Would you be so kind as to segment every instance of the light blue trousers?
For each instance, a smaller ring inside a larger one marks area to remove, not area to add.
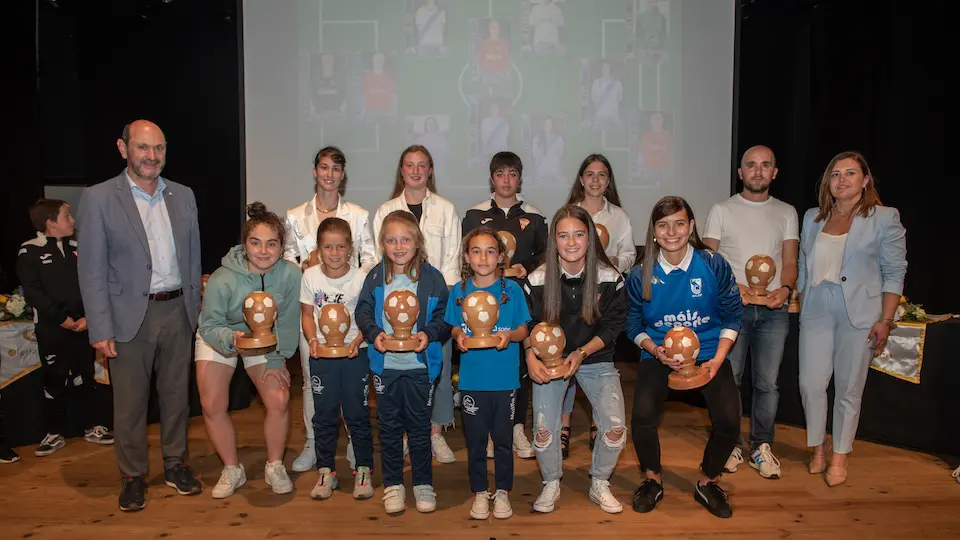
[[[827,389],[832,376],[834,382],[835,392],[833,416],[833,452],[840,454],[850,453],[858,426],[862,397],[872,356],[868,337],[870,329],[855,328],[850,323],[841,287],[828,281],[808,289],[803,300],[804,305],[800,321],[799,344],[799,384],[806,421],[808,446],[817,446],[825,441],[828,406]]]

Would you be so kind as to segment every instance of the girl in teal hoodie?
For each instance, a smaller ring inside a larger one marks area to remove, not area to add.
[[[228,414],[229,388],[239,358],[256,387],[266,411],[264,426],[267,454],[265,481],[278,494],[291,493],[293,485],[282,462],[290,420],[289,407],[290,375],[284,363],[298,350],[300,315],[299,298],[301,275],[296,265],[281,258],[284,242],[285,228],[281,219],[258,201],[247,207],[248,220],[244,226],[242,244],[232,248],[222,259],[222,266],[212,274],[204,290],[196,347],[197,381],[208,435],[224,465],[222,474],[212,493],[214,498],[227,498],[246,481],[245,471],[237,456],[235,430]],[[243,301],[254,291],[265,291],[271,295],[277,306],[277,317],[272,330],[278,341],[275,349],[259,354],[247,354],[237,348],[236,339],[252,331],[243,320]]]

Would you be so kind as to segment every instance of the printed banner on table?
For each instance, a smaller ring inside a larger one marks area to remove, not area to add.
[[[7,321],[0,324],[0,389],[3,388],[40,367],[39,357],[34,329],[34,323],[29,321]]]

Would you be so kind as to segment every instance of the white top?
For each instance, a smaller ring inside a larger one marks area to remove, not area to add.
[[[320,223],[316,205],[316,195],[304,203],[287,211],[285,221],[286,235],[283,258],[299,265],[299,262],[306,261],[310,254],[317,246],[316,232]],[[340,196],[336,211],[335,217],[343,219],[349,224],[353,242],[354,256],[350,262],[352,267],[356,267],[359,259],[360,267],[368,271],[378,262],[370,228],[368,211],[355,204],[345,201]]]
[[[813,261],[814,265],[812,285],[815,286],[825,281],[840,284],[840,274],[845,243],[847,234],[834,236],[821,232],[816,236],[813,252]]]
[[[341,278],[331,279],[324,274],[320,265],[315,265],[304,272],[301,283],[300,303],[314,306],[313,321],[316,328],[316,335],[320,342],[324,342],[323,334],[317,326],[317,318],[323,305],[333,303],[339,303],[345,306],[350,315],[350,327],[345,338],[345,344],[349,345],[357,336],[359,332],[355,319],[355,312],[358,301],[367,272],[353,267]],[[364,339],[360,347],[368,346]]]
[[[605,252],[608,257],[617,257],[617,270],[622,273],[628,272],[634,265],[636,258],[636,247],[634,241],[632,227],[628,214],[620,207],[607,201],[604,196],[604,204],[600,211],[591,216],[594,221],[606,227],[610,239]],[[577,205],[582,207],[582,201]]]
[[[428,190],[427,195],[422,203],[422,214],[419,224],[426,243],[428,263],[438,269],[443,275],[448,287],[461,282],[461,222],[454,206],[450,201]],[[378,259],[382,257],[382,250],[378,240],[382,223],[385,217],[393,211],[400,210],[410,211],[403,192],[399,196],[384,203],[376,212],[372,221],[372,231]]]
[[[533,43],[537,44],[557,44],[559,41],[558,27],[563,26],[564,22],[562,12],[557,3],[545,4],[540,3],[535,5],[531,8],[529,19],[529,24],[534,27]]]
[[[415,21],[417,27],[420,40],[420,44],[439,47],[443,45],[444,31],[446,23],[446,15],[444,10],[438,6],[432,9],[425,5],[416,10]]]
[[[768,290],[775,290],[781,288],[782,258],[783,241],[799,239],[798,215],[794,207],[773,197],[763,202],[754,202],[744,199],[739,193],[726,200],[716,204],[709,211],[703,231],[703,237],[717,240],[719,244],[718,251],[731,265],[737,282],[746,285],[745,266],[750,257],[760,254],[770,256],[776,264],[776,274],[771,281]]]

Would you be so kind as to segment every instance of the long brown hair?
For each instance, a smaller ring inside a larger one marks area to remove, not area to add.
[[[263,224],[272,228],[277,235],[282,246],[285,240],[285,227],[283,221],[277,214],[270,212],[262,202],[257,201],[247,206],[246,211],[248,218],[244,225],[242,235],[242,243],[245,244],[253,229],[258,225]]]
[[[552,324],[559,324],[561,311],[562,294],[561,289],[561,268],[555,230],[562,219],[573,218],[585,224],[588,230],[588,241],[585,264],[583,272],[583,285],[581,297],[581,317],[587,325],[593,325],[601,316],[598,305],[598,273],[600,263],[613,268],[601,246],[593,220],[587,211],[577,205],[567,205],[560,208],[554,216],[551,223],[544,254],[545,260],[545,274],[542,319]]]
[[[395,184],[391,198],[396,198],[401,194],[405,186],[402,173],[403,163],[406,156],[411,153],[418,152],[422,153],[427,157],[430,168],[430,173],[427,182],[427,189],[433,193],[437,193],[435,184],[434,167],[434,161],[428,149],[421,145],[411,145],[403,151],[398,162],[395,179]]]
[[[468,259],[471,241],[478,236],[487,235],[491,237],[495,240],[498,255],[504,255],[507,251],[506,247],[502,239],[494,229],[488,226],[482,226],[471,230],[462,240],[461,250],[463,261],[461,267],[461,290],[465,295],[467,281],[474,276],[475,273],[469,263]],[[505,260],[500,260],[497,265],[497,271],[499,278],[501,290],[500,304],[505,304],[509,298],[506,291],[505,279],[503,275],[505,268]],[[457,298],[456,304],[461,306],[461,299]]]
[[[389,224],[396,223],[408,226],[414,239],[416,252],[411,260],[404,269],[404,273],[415,283],[419,280],[421,267],[428,262],[427,254],[424,237],[413,214],[405,210],[395,210],[386,216],[383,220],[378,239],[381,251],[385,254],[383,259],[385,270],[384,279],[386,283],[391,283],[394,277],[394,270],[392,262],[387,259],[384,244],[385,232]]]
[[[872,212],[874,207],[882,204],[875,186],[875,179],[864,156],[860,153],[855,151],[846,151],[838,154],[831,159],[822,176],[818,189],[818,196],[819,210],[815,220],[817,222],[829,219],[835,207],[835,199],[830,191],[830,181],[833,169],[839,161],[846,159],[853,159],[858,163],[864,176],[868,179],[866,186],[862,190],[861,199],[855,205],[851,215],[858,214],[862,217],[868,217]]]
[[[622,207],[616,186],[613,170],[607,158],[601,154],[590,154],[585,158],[581,164],[571,190],[566,204],[577,204],[584,200],[585,196],[585,190],[580,180],[585,172],[586,168],[595,162],[602,162],[608,171],[608,185],[604,194],[609,203]]]
[[[346,240],[348,252],[346,258],[349,262],[354,255],[354,246],[352,236],[352,232],[348,223],[341,218],[335,217],[328,217],[322,221],[318,227],[316,236],[317,240],[317,249],[320,250],[322,246],[322,235],[327,232],[338,233],[342,234]]]
[[[337,165],[341,166],[343,170],[343,176],[338,189],[338,193],[342,196],[345,194],[346,186],[348,180],[346,166],[346,157],[342,150],[334,146],[327,146],[318,151],[314,159],[314,170],[318,167],[321,158],[327,157]]]
[[[692,224],[688,242],[694,249],[708,249],[700,238],[697,230],[693,211],[685,199],[675,196],[667,196],[660,199],[652,209],[647,231],[643,256],[643,293],[642,298],[647,301],[652,300],[652,280],[654,266],[659,263],[660,247],[655,240],[655,230],[657,221],[681,211],[686,213],[688,219]]]

